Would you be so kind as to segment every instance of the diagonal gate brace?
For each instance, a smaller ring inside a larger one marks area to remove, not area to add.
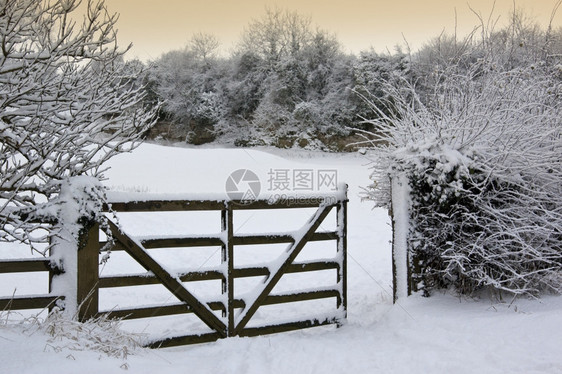
[[[154,274],[169,291],[181,301],[186,303],[193,311],[207,326],[216,331],[222,337],[227,337],[226,325],[217,317],[202,303],[185,288],[181,282],[167,271],[145,251],[145,249],[133,239],[126,234],[112,221],[108,220],[109,225],[114,238],[123,244],[127,253],[148,271],[152,271]]]
[[[265,282],[264,288],[251,306],[244,310],[240,317],[237,325],[235,329],[235,334],[239,335],[260,306],[265,300],[269,294],[290,266],[331,210],[334,205],[321,205],[315,214],[307,223],[304,227],[301,236],[296,238],[295,242],[290,245],[287,251],[288,253],[287,257],[283,263],[276,272],[269,277]]]

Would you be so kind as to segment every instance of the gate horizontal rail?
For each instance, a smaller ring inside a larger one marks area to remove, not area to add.
[[[104,211],[127,212],[184,211],[224,210],[226,203],[230,203],[235,210],[260,210],[298,208],[318,208],[320,205],[330,201],[334,203],[348,199],[340,192],[333,194],[327,194],[323,196],[299,197],[289,197],[272,200],[263,199],[250,201],[230,200],[186,200],[180,199],[158,200],[118,201],[112,201],[102,207]]]
[[[178,237],[180,236],[157,238],[146,238],[138,237],[137,240],[140,241],[145,249],[173,248],[174,247],[195,247],[218,246],[224,244],[222,238],[218,235],[214,236],[188,236]],[[270,234],[266,235],[236,235],[232,239],[234,245],[273,244],[277,244],[290,243],[294,241],[293,237],[288,234],[281,234],[273,235]],[[335,230],[330,232],[321,232],[315,233],[309,238],[309,242],[334,240],[338,238],[338,234]],[[126,249],[122,244],[116,243],[112,246],[111,251],[122,251]],[[100,243],[100,250],[103,250],[107,243],[105,240]]]
[[[172,304],[135,307],[119,309],[113,309],[109,311],[99,313],[99,315],[105,315],[111,317],[116,317],[124,319],[134,319],[156,317],[171,315],[193,313],[192,309],[184,303],[176,303]],[[326,298],[336,298],[340,296],[340,291],[334,288],[332,289],[318,290],[287,294],[277,294],[269,295],[261,305],[272,305],[295,302],[321,299]],[[225,310],[224,302],[219,301],[207,302],[208,307],[215,311]],[[241,299],[233,299],[234,308],[246,308],[246,303]]]
[[[99,278],[99,288],[128,287],[135,286],[159,284],[160,282],[156,276],[150,273],[141,273],[139,274],[128,274],[112,276],[104,276]],[[323,261],[319,262],[305,262],[292,264],[285,273],[300,273],[324,270],[339,269],[340,265],[337,261]],[[206,270],[202,271],[195,271],[178,274],[179,279],[183,282],[214,280],[220,280],[224,279],[224,274],[218,270]],[[234,268],[233,275],[234,278],[241,278],[263,276],[269,276],[271,271],[266,267],[248,267],[246,268]]]

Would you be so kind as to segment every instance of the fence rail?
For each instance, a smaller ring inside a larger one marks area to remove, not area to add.
[[[0,310],[19,310],[40,309],[44,309],[50,307],[55,304],[56,301],[64,298],[62,296],[40,295],[35,296],[20,296],[4,297],[0,298]]]
[[[41,295],[11,296],[7,297],[0,297],[0,311],[7,310],[19,310],[42,309],[49,308],[55,305],[56,301],[64,299],[63,295],[43,294]],[[49,272],[51,278],[58,270],[52,268],[50,259],[47,257],[45,258],[11,259],[0,260],[0,274],[26,273],[45,272]]]
[[[26,259],[4,260],[0,261],[0,273],[8,273],[31,272],[38,272],[51,271],[50,260],[47,258],[32,258],[30,259]]]

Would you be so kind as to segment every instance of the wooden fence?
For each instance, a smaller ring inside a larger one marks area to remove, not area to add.
[[[47,308],[55,304],[58,299],[64,299],[64,297],[50,294],[43,294],[45,295],[20,296],[0,297],[0,310],[17,310],[40,309]],[[0,274],[20,273],[45,272],[54,273],[54,269],[51,268],[50,259],[48,258],[30,258],[28,259],[4,260],[0,261]]]
[[[221,211],[221,231],[215,235],[152,238],[139,241],[126,233],[110,219],[108,223],[113,236],[112,251],[125,251],[145,269],[147,273],[107,276],[99,276],[100,252],[108,243],[99,241],[99,228],[97,224],[92,224],[84,230],[78,254],[77,302],[80,306],[78,316],[82,320],[103,315],[125,319],[147,318],[188,313],[193,313],[211,329],[210,333],[198,334],[189,333],[148,342],[149,347],[163,347],[212,341],[231,336],[255,336],[335,323],[340,325],[346,317],[346,292],[347,200],[346,193],[341,192],[320,198],[293,198],[275,201],[257,200],[250,203],[235,201],[184,200],[112,201],[105,211],[123,212]],[[237,210],[273,210],[283,208],[317,208],[316,212],[302,229],[290,233],[259,235],[235,235],[233,228],[233,216]],[[333,316],[255,327],[246,327],[260,306],[328,298],[335,298]],[[203,271],[196,271],[180,274],[170,273],[150,255],[150,250],[158,248],[191,247],[221,246],[221,266]],[[178,299],[177,303],[145,307],[105,310],[99,310],[100,289],[149,285],[161,284]],[[284,274],[322,271],[335,270],[337,280],[333,286],[305,292],[274,294],[270,293]],[[234,267],[235,246],[278,244],[287,243],[287,249],[273,268],[266,266]],[[333,259],[294,263],[307,242],[336,241],[337,254]],[[25,309],[45,308],[55,302],[60,296],[51,294],[0,299],[0,308]],[[215,279],[222,284],[223,301],[201,301],[190,292],[182,283]],[[48,271],[53,275],[56,270],[51,268],[50,259],[0,261],[0,273]],[[255,300],[245,300],[234,297],[234,279],[258,276],[265,277]],[[336,210],[336,230],[316,232],[332,209]]]

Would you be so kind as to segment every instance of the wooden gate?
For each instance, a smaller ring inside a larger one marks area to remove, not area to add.
[[[100,248],[107,244],[98,240],[99,228],[94,224],[79,257],[79,273],[87,274],[79,285],[83,297],[80,318],[85,319],[103,314],[124,319],[146,318],[187,313],[193,313],[213,331],[202,334],[188,334],[152,341],[146,344],[151,347],[162,347],[207,342],[231,336],[253,336],[337,323],[341,324],[346,317],[346,215],[347,203],[346,190],[333,195],[313,198],[293,198],[274,201],[257,200],[249,204],[238,201],[178,200],[159,200],[127,202],[114,200],[106,210],[116,212],[193,211],[221,211],[221,232],[215,235],[169,238],[136,239],[123,231],[110,219],[109,224],[114,240],[112,251],[124,250],[146,270],[144,274],[98,277],[98,270]],[[233,216],[235,211],[252,209],[267,210],[282,208],[316,208],[316,212],[301,229],[291,233],[259,235],[235,235],[233,231]],[[162,284],[178,299],[179,303],[155,306],[98,311],[99,288],[140,286],[138,285]],[[178,274],[170,273],[150,255],[148,249],[179,247],[200,247],[220,245],[222,266],[215,269]],[[257,327],[246,327],[260,306],[320,299],[335,298],[333,315]],[[271,294],[272,290],[284,274],[320,271],[321,270],[335,270],[337,280],[333,287],[286,294]],[[241,268],[234,266],[234,252],[237,245],[274,244],[287,243],[287,249],[274,265]],[[325,241],[336,241],[337,254],[333,259],[295,263],[295,259],[308,242]],[[222,285],[223,301],[206,302],[198,299],[182,283],[203,280],[220,280]],[[254,298],[250,300],[234,297],[234,280],[239,278],[263,276],[264,280]],[[336,210],[336,231],[316,232],[332,209]]]

